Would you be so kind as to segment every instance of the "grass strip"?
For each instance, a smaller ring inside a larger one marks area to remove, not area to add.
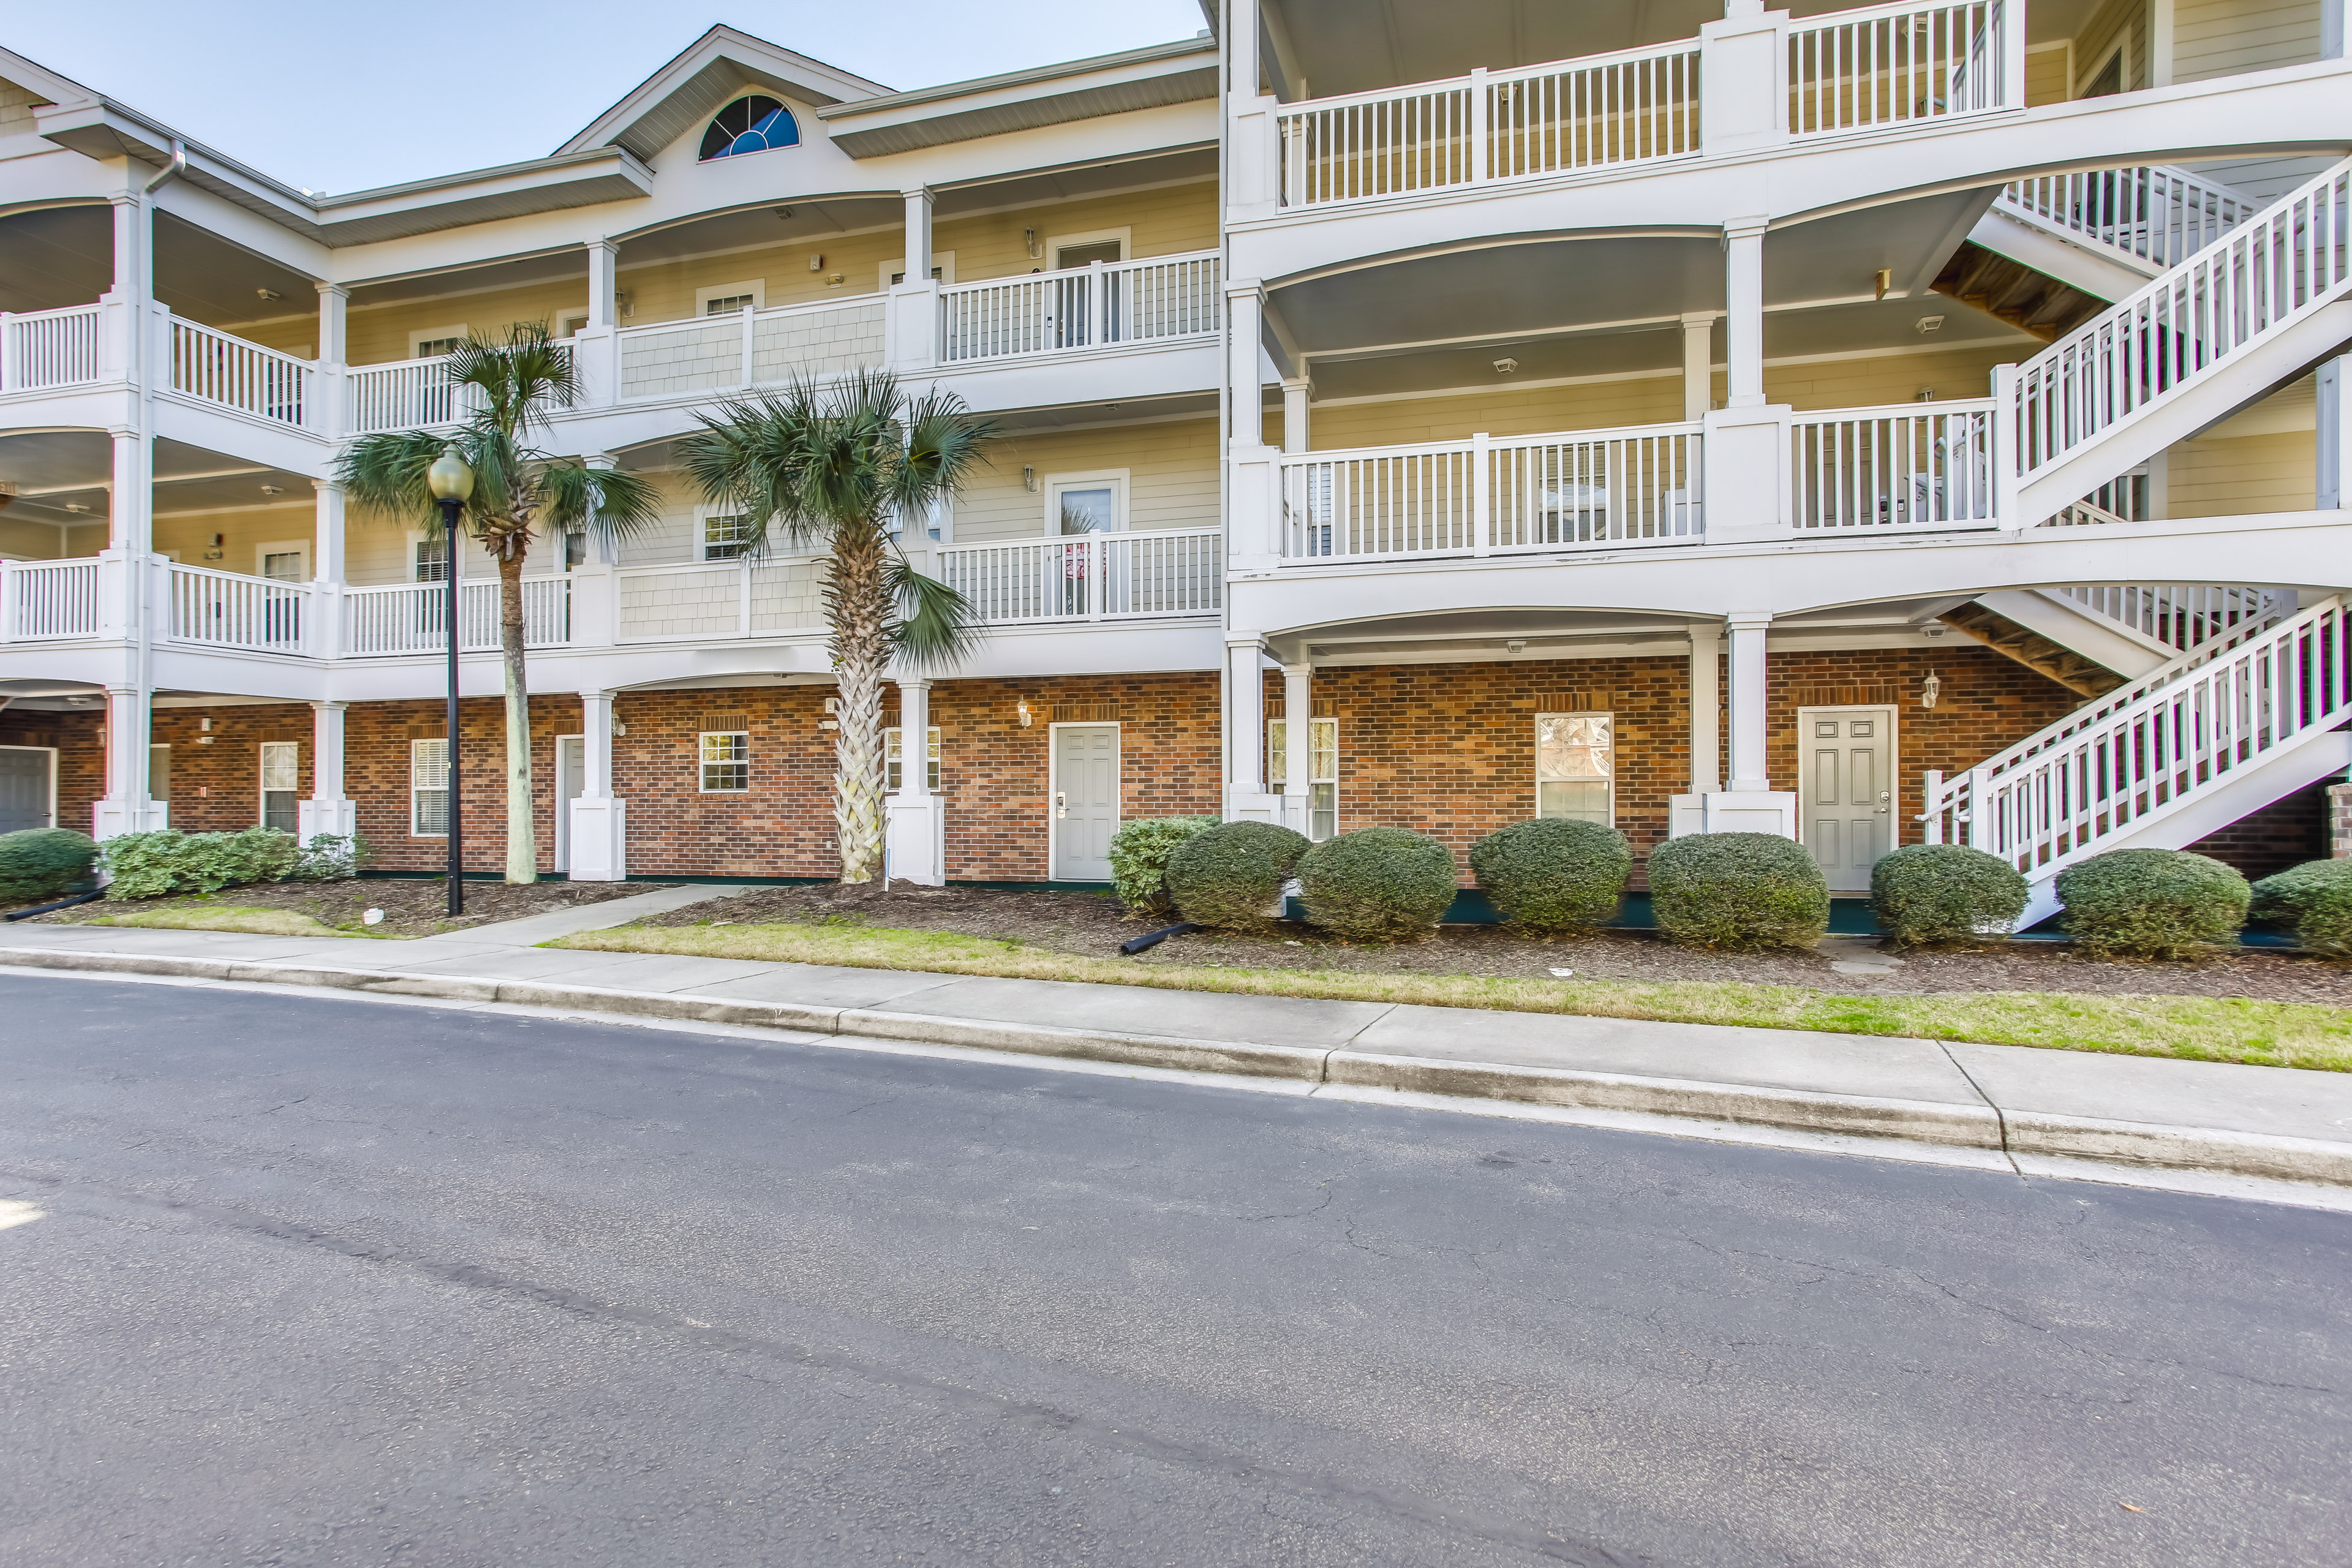
[[[339,930],[297,911],[275,908],[233,905],[207,905],[200,906],[168,906],[77,922],[95,926],[216,931],[266,935],[357,937],[362,933]]]
[[[2318,1005],[2197,996],[2009,992],[1863,996],[1743,982],[1651,983],[1152,965],[1058,952],[1013,941],[927,931],[786,924],[628,926],[583,932],[544,944],[548,947],[1110,984],[1184,991],[1300,997],[1942,1039],[2343,1071],[2352,1070],[2352,1011]]]

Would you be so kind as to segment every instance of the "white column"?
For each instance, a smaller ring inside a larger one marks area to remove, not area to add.
[[[152,448],[140,431],[117,427],[110,432],[112,439],[109,495],[110,549],[143,558],[152,550]]]
[[[1688,629],[1690,645],[1689,671],[1690,792],[1696,795],[1720,789],[1721,707],[1719,682],[1720,627],[1713,622],[1693,623]]]
[[[1305,661],[1284,666],[1285,745],[1284,819],[1286,824],[1303,833],[1309,831],[1312,791],[1311,772],[1312,664]]]
[[[1226,395],[1228,405],[1228,439],[1235,447],[1255,447],[1264,446],[1263,348],[1265,298],[1262,285],[1254,279],[1229,281],[1226,289]]]
[[[1721,313],[1708,311],[1685,313],[1682,316],[1684,422],[1695,423],[1703,419],[1713,405],[1713,325]]]
[[[2149,41],[2148,46],[2149,87],[2165,88],[2173,84],[2175,44],[2175,0],[2148,0]]]
[[[903,374],[921,374],[939,362],[940,331],[940,288],[929,277],[934,252],[933,194],[927,186],[902,190],[905,209],[902,282],[889,289],[886,309],[885,350],[887,363],[892,370]]]
[[[1763,245],[1769,220],[1761,216],[1733,219],[1723,226],[1726,264],[1726,329],[1727,375],[1727,408],[1759,407],[1765,403],[1763,371]]]
[[[2352,355],[2342,355],[2321,363],[2316,374],[2317,424],[2315,447],[2315,508],[2322,510],[2352,508],[2352,474],[2347,474],[2347,459],[2352,459]]]
[[[617,323],[617,242],[599,237],[586,242],[588,320],[572,333],[572,343],[578,384],[577,405],[583,407],[608,407],[616,401],[619,384]]]
[[[310,797],[298,803],[298,837],[305,843],[320,835],[349,837],[356,834],[355,805],[344,794],[345,752],[345,703],[339,701],[313,701],[313,786]]]
[[[613,795],[613,693],[608,690],[588,690],[581,692],[583,774],[582,795],[570,802],[570,879],[584,881],[625,881],[625,801]]]
[[[1263,645],[1257,634],[1227,634],[1223,699],[1226,819],[1278,820],[1280,799],[1267,793],[1262,760],[1265,721],[1261,662]]]
[[[311,480],[316,493],[313,578],[320,583],[341,584],[345,579],[344,552],[347,495],[341,486],[331,479],[320,479]]]
[[[1226,418],[1226,460],[1224,510],[1230,566],[1238,571],[1270,571],[1279,559],[1277,486],[1279,482],[1279,450],[1265,443],[1262,338],[1265,303],[1262,287],[1253,279],[1227,284],[1226,363],[1224,401]]]
[[[1309,398],[1311,384],[1306,377],[1285,379],[1281,384],[1283,395],[1282,449],[1286,453],[1296,454],[1309,451],[1311,444]]]
[[[91,837],[100,840],[165,826],[165,815],[150,798],[151,700],[148,692],[136,685],[107,687],[107,714],[104,748],[105,795],[94,804]]]
[[[2321,0],[2319,57],[2324,59],[2340,59],[2346,57],[2346,0]]]
[[[152,226],[144,201],[134,192],[110,196],[111,267],[110,289],[101,299],[100,373],[102,379],[143,384],[143,346],[149,330],[147,313],[152,271]]]
[[[944,843],[945,799],[930,791],[928,780],[928,745],[929,679],[901,677],[895,679],[898,690],[901,768],[899,788],[885,803],[887,875],[892,879],[936,887],[945,884]]]
[[[342,365],[347,362],[347,312],[349,290],[339,283],[321,281],[315,284],[319,299],[317,359],[322,364]]]
[[[905,284],[919,286],[929,281],[933,254],[933,193],[928,186],[902,190],[905,214]]]
[[[588,242],[585,247],[588,266],[588,315],[586,326],[591,329],[614,329],[616,325],[617,276],[617,242],[599,237]]]
[[[1220,37],[1226,73],[1223,100],[1226,115],[1222,189],[1229,217],[1269,216],[1277,210],[1280,197],[1278,163],[1280,154],[1274,100],[1261,94],[1260,19],[1258,0],[1225,0],[1225,16]]]
[[[1768,763],[1769,722],[1767,702],[1767,632],[1772,617],[1769,611],[1734,612],[1728,618],[1730,637],[1729,771],[1728,791],[1735,793],[1761,793],[1770,790]]]

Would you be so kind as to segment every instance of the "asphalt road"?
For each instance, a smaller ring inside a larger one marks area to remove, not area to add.
[[[2351,1558],[2347,1286],[2352,1217],[2285,1207],[1034,1068],[361,1002],[0,973],[0,1564],[35,1564],[1195,1565],[1417,1564],[2339,1564]]]

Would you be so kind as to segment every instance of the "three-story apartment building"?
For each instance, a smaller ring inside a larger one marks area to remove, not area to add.
[[[1850,8],[1622,0],[1571,6],[1224,0],[1197,39],[903,94],[720,26],[545,159],[346,196],[294,190],[23,58],[0,63],[0,826],[358,828],[391,868],[440,860],[450,744],[439,706],[445,574],[458,574],[467,713],[459,758],[496,756],[495,584],[488,560],[348,507],[330,477],[340,442],[462,416],[441,357],[465,333],[542,319],[570,343],[582,387],[541,444],[656,477],[669,500],[663,528],[612,553],[587,538],[542,541],[527,582],[543,866],[575,876],[827,876],[834,867],[818,563],[743,547],[675,470],[672,446],[731,395],[870,366],[956,391],[1003,429],[988,474],[900,542],[981,605],[991,633],[957,670],[899,680],[890,787],[893,872],[922,880],[1098,882],[1120,818],[1192,811],[1286,820],[1316,836],[1391,822],[1455,843],[1538,813],[1614,822],[1643,849],[1680,832],[1759,828],[1801,838],[1848,892],[1896,842],[1959,839],[2014,857],[2046,913],[2057,868],[2108,847],[2200,844],[2255,868],[2319,852],[2315,792],[2352,763],[2343,377],[2352,331],[2352,100],[2339,0],[1975,0]],[[485,767],[463,777],[468,812],[494,817],[500,782]]]

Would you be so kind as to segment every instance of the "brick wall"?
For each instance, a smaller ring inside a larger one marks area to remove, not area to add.
[[[351,705],[345,715],[345,794],[354,801],[359,831],[373,851],[373,866],[388,869],[439,870],[446,865],[446,839],[411,835],[411,738],[442,738],[446,732],[446,702],[436,700]],[[504,702],[495,696],[462,701],[458,752],[464,865],[468,871],[499,871],[505,865]],[[580,703],[574,695],[541,695],[530,699],[535,834],[538,867],[542,873],[553,869],[554,737],[580,731]],[[308,793],[310,747],[303,752],[304,786]]]
[[[151,715],[152,743],[171,747],[169,822],[173,828],[186,832],[238,831],[260,824],[259,746],[266,742],[291,741],[299,744],[298,784],[302,797],[310,794],[313,711],[306,702],[202,708],[156,708]]]
[[[48,711],[14,707],[0,709],[0,745],[53,748],[58,751],[56,826],[88,834],[93,826],[93,803],[103,794],[104,760],[100,738],[103,721],[102,711]]]
[[[2330,781],[2324,781],[2287,795],[2188,847],[2232,866],[2250,879],[2258,879],[2309,860],[2330,858],[2331,852],[2328,819]]]

